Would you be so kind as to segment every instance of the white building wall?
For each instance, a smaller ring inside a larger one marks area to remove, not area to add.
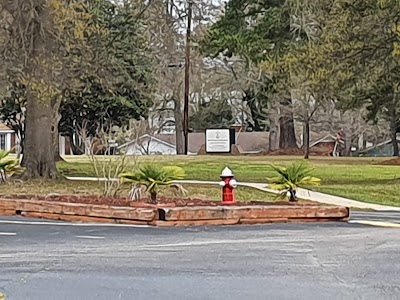
[[[6,136],[6,149],[7,151],[11,150],[11,143],[12,135],[11,133],[7,133]]]
[[[6,151],[10,151],[12,146],[11,147],[12,139],[12,135],[13,133],[8,131],[6,132],[2,131],[4,132],[0,132],[1,135],[4,136],[4,150]]]
[[[150,144],[146,141],[142,142],[140,145],[136,144],[132,144],[127,147],[127,155],[176,155],[176,151],[175,147],[170,146],[159,142],[158,141],[150,140]]]
[[[63,156],[65,155],[65,137],[60,135],[59,136],[59,154]]]

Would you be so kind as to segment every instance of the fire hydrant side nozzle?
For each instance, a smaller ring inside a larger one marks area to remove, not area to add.
[[[233,205],[235,204],[234,191],[238,185],[236,180],[234,179],[234,175],[231,170],[227,167],[226,166],[219,177],[223,180],[219,183],[222,188],[222,205]]]

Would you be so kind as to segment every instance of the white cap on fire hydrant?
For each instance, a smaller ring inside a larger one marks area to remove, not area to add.
[[[220,176],[221,177],[234,177],[234,176],[231,170],[227,167],[225,167]]]

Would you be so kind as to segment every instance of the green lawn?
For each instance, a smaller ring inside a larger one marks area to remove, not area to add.
[[[345,197],[365,202],[376,203],[387,205],[400,206],[400,166],[384,166],[376,165],[384,158],[344,158],[322,157],[320,158],[313,158],[309,161],[315,168],[314,176],[322,178],[322,185],[319,190],[326,193]],[[263,157],[245,156],[241,157],[233,156],[197,156],[185,157],[169,156],[159,157],[141,157],[135,161],[131,159],[129,168],[133,169],[137,165],[150,162],[162,165],[177,165],[183,167],[187,174],[187,179],[206,180],[219,180],[219,175],[224,166],[229,166],[233,171],[238,181],[247,182],[266,182],[265,178],[271,174],[267,164],[273,163],[283,165],[291,161],[302,158],[296,157]],[[85,157],[66,157],[67,162],[59,163],[58,167],[63,174],[69,176],[95,176],[92,166]],[[107,157],[101,158],[108,161]]]

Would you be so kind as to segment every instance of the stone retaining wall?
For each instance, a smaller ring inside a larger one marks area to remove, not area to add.
[[[349,209],[345,207],[313,206],[267,206],[256,205],[250,206],[182,207],[167,208],[163,207],[152,208],[114,207],[110,206],[67,203],[36,200],[0,199],[0,215],[6,216],[19,215],[27,217],[90,223],[110,223],[164,226],[193,226],[216,225],[253,224],[292,222],[315,222],[338,221],[347,221],[349,217]]]

